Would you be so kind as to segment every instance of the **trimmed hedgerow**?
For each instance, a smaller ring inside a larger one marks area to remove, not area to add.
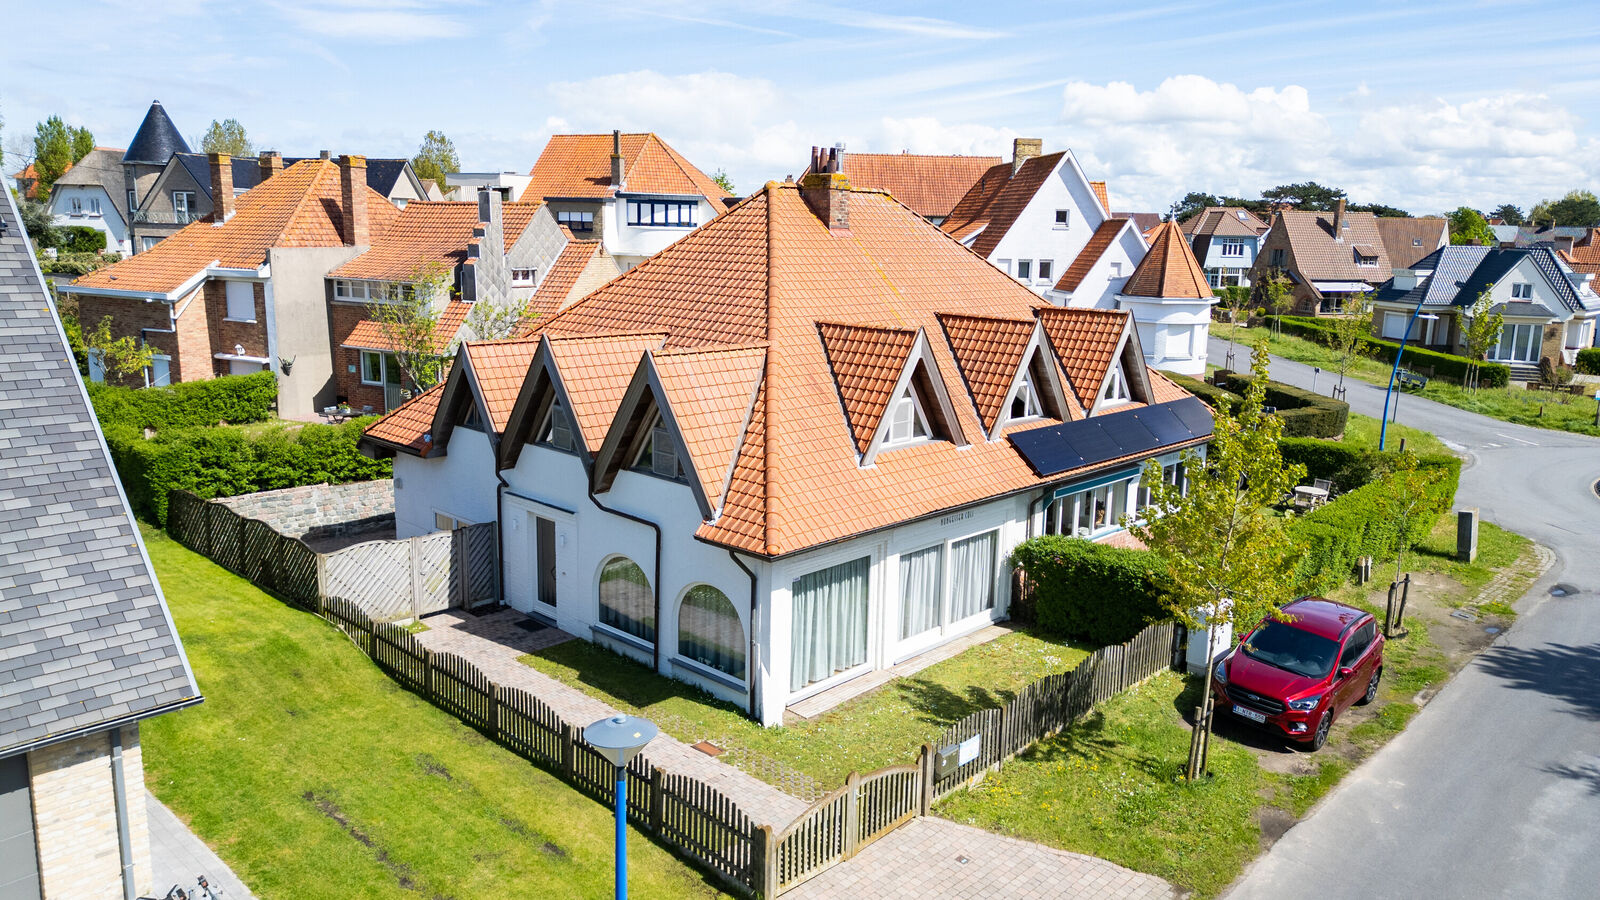
[[[1025,572],[1032,586],[1035,623],[1040,629],[1060,636],[1107,644],[1119,643],[1130,639],[1151,622],[1167,617],[1159,600],[1169,587],[1164,560],[1154,552],[1113,547],[1061,535],[1044,535],[1027,540],[1012,550],[1012,562]]]
[[[1600,347],[1592,347],[1579,350],[1576,355],[1575,368],[1579,373],[1593,375],[1600,375]]]
[[[1408,363],[1431,368],[1435,377],[1441,377],[1459,383],[1463,382],[1473,361],[1464,357],[1430,350],[1407,344],[1404,357]],[[1332,329],[1317,319],[1308,317],[1282,316],[1277,318],[1284,332],[1330,346],[1333,341]],[[1510,368],[1503,364],[1488,362],[1478,363],[1478,384],[1482,387],[1505,387],[1510,382]],[[1361,338],[1363,354],[1391,364],[1399,353],[1399,343],[1373,337]]]
[[[1265,395],[1265,403],[1276,408],[1278,417],[1284,422],[1283,435],[1290,437],[1308,437],[1331,438],[1342,435],[1348,420],[1349,408],[1347,403],[1287,384],[1268,380]],[[1242,395],[1252,380],[1252,376],[1231,373],[1221,376],[1231,393]]]
[[[1203,400],[1215,409],[1219,409],[1225,406],[1230,409],[1235,409],[1243,401],[1240,395],[1201,380],[1171,372],[1162,371],[1162,375]]]
[[[221,422],[243,424],[262,422],[274,418],[277,402],[277,382],[274,372],[265,371],[246,375],[232,375],[199,381],[185,382],[165,387],[138,389],[96,382],[87,383],[89,395],[103,428],[125,425],[137,429],[151,428],[157,430],[217,425]]]

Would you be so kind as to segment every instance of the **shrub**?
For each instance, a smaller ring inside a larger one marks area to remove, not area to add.
[[[1287,384],[1269,380],[1266,390],[1266,402],[1277,408],[1277,414],[1284,422],[1283,435],[1290,437],[1317,437],[1330,438],[1342,435],[1348,419],[1349,407],[1347,403]],[[1228,388],[1238,394],[1242,394],[1251,381],[1251,375],[1231,374],[1223,376]]]
[[[180,428],[159,432],[155,439],[146,440],[137,426],[119,422],[104,428],[108,445],[135,514],[164,525],[170,490],[182,488],[208,498],[317,483],[339,483],[391,477],[391,463],[364,457],[356,447],[363,428],[373,420],[367,417],[336,425],[311,424],[253,435],[236,428]]]
[[[1409,344],[1405,347],[1404,360],[1411,365],[1431,368],[1434,376],[1462,383],[1473,361],[1465,357],[1428,350]],[[1331,344],[1332,333],[1328,326],[1314,318],[1290,316],[1279,316],[1281,331],[1327,345]],[[1510,380],[1510,368],[1500,363],[1478,362],[1479,371],[1478,384],[1482,387],[1506,387]],[[1362,354],[1392,364],[1399,351],[1399,343],[1372,337],[1362,338]]]
[[[103,428],[109,429],[115,425],[126,425],[137,429],[152,428],[158,430],[216,425],[220,422],[243,424],[266,421],[273,418],[277,401],[277,383],[275,373],[265,371],[246,375],[233,375],[157,388],[137,389],[102,383],[88,383],[89,394]]]
[[[1036,623],[1043,631],[1106,645],[1127,641],[1151,622],[1166,617],[1159,599],[1167,591],[1166,563],[1152,551],[1123,549],[1060,535],[1042,535],[1021,543],[1012,552],[1013,563],[1024,571],[1032,584]]]
[[[1576,356],[1576,372],[1591,375],[1600,375],[1600,347],[1592,347],[1580,350]]]
[[[1243,400],[1240,395],[1197,379],[1171,372],[1162,372],[1162,375],[1197,396],[1216,409],[1223,407],[1235,408]]]
[[[57,250],[64,253],[81,254],[85,253],[92,254],[106,249],[106,233],[97,229],[85,226],[69,226],[60,229],[61,235],[56,246]]]

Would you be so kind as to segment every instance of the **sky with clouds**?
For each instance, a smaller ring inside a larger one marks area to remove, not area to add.
[[[92,129],[101,145],[126,146],[151,99],[160,99],[182,131],[196,140],[213,118],[237,117],[258,146],[304,156],[321,149],[378,156],[410,155],[429,128],[451,136],[466,170],[528,170],[552,132],[652,129],[706,170],[724,169],[743,193],[803,168],[810,146],[841,142],[856,151],[1008,155],[1014,136],[1042,137],[1047,150],[1072,147],[1092,178],[1107,179],[1117,209],[1160,210],[1189,190],[1250,195],[1277,184],[1311,179],[1345,188],[1357,202],[1384,202],[1418,212],[1536,202],[1575,187],[1600,189],[1600,6],[1566,2],[1166,2],[1002,4],[763,2],[500,2],[496,0],[101,0],[28,3],[6,15],[12,37],[0,59],[0,103],[8,171],[37,121],[52,113]]]

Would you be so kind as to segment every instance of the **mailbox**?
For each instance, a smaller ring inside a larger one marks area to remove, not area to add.
[[[939,748],[936,754],[934,772],[935,780],[942,780],[954,774],[961,767],[977,759],[981,751],[981,734],[970,737],[957,744],[952,744]]]

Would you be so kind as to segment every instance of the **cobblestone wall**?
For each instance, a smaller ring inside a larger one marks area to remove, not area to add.
[[[394,527],[394,493],[392,479],[336,485],[319,484],[217,499],[241,515],[265,521],[281,534],[308,540],[336,535]]]

